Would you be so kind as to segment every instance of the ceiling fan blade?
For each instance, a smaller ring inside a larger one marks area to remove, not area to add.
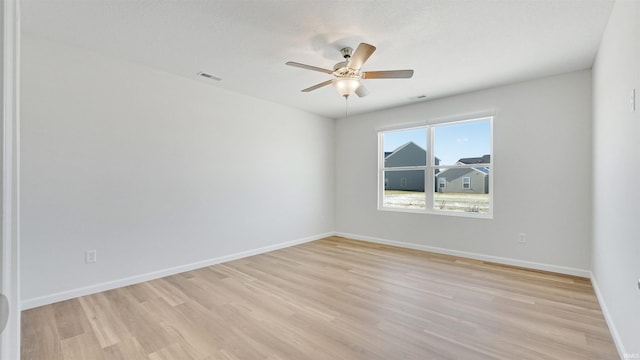
[[[328,80],[310,87],[302,90],[300,91],[304,92],[309,92],[317,89],[323,87],[332,83],[332,80]]]
[[[393,70],[389,71],[374,71],[362,72],[362,79],[372,79],[395,78],[412,78],[414,71],[412,70]]]
[[[289,61],[284,64],[291,66],[297,67],[310,70],[317,71],[329,74],[331,74],[334,72],[331,70],[322,68],[304,64],[291,61]]]
[[[360,43],[356,50],[352,55],[348,63],[347,67],[353,69],[359,70],[362,66],[373,53],[376,49],[376,47],[372,45],[364,43]]]
[[[356,90],[355,92],[359,97],[363,97],[368,95],[369,93],[368,89],[361,84]]]

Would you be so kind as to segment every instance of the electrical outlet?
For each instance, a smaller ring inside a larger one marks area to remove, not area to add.
[[[85,263],[87,264],[92,263],[96,263],[97,261],[97,254],[96,250],[87,250],[85,253]]]
[[[523,244],[527,243],[526,234],[527,233],[519,233],[518,236],[518,243]]]

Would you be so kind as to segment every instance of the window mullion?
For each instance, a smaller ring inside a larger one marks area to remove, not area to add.
[[[382,168],[382,170],[387,171],[398,171],[417,170],[423,170],[428,168],[425,166],[406,166],[404,167],[388,167]]]
[[[427,144],[426,148],[427,160],[427,167],[425,170],[425,189],[424,193],[425,197],[425,210],[428,211],[433,209],[434,193],[435,183],[435,176],[434,171],[435,167],[434,144],[433,139],[434,139],[432,126],[427,126]]]

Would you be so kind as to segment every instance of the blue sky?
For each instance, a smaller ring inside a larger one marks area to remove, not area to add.
[[[435,155],[441,159],[441,164],[454,164],[459,158],[474,157],[478,157],[490,153],[490,143],[491,139],[490,120],[477,121],[458,123],[447,125],[435,126],[435,141],[434,139],[435,151]],[[389,152],[410,141],[426,149],[427,133],[425,128],[416,129],[388,132],[384,133],[384,151]]]

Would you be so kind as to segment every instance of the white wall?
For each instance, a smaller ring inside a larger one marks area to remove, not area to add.
[[[601,304],[610,322],[610,326],[622,354],[631,354],[628,358],[637,358],[640,354],[640,293],[636,284],[640,275],[640,188],[637,183],[640,179],[640,96],[636,94],[637,108],[633,114],[629,109],[630,91],[634,88],[640,94],[640,1],[618,1],[615,4],[593,68],[594,161],[593,178],[594,218],[593,229],[593,268],[594,284],[599,290]]]
[[[294,242],[318,238],[333,231],[333,143],[334,121],[275,104],[225,91],[213,86],[35,37],[23,37],[22,94],[22,296],[26,308],[142,279],[144,274],[158,275],[165,271],[181,270],[187,266]],[[84,265],[84,251],[96,248],[98,263]]]
[[[340,233],[358,238],[386,242],[398,242],[408,246],[586,276],[590,267],[591,213],[591,73],[586,70],[412,105],[338,120],[336,124],[336,230]],[[380,211],[376,210],[377,162],[377,130],[387,126],[488,111],[495,111],[493,172],[494,190],[494,219],[482,219]],[[518,233],[526,233],[528,241],[526,245],[518,244]]]

